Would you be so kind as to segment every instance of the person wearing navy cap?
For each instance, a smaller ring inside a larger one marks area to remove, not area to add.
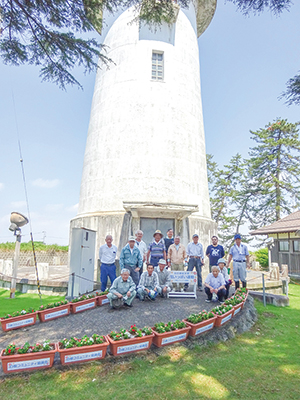
[[[234,237],[235,243],[231,248],[229,252],[228,266],[233,258],[233,276],[235,283],[235,289],[237,290],[240,286],[239,282],[241,279],[243,287],[246,287],[246,267],[250,268],[249,261],[249,254],[247,246],[241,243],[241,236],[238,232]]]

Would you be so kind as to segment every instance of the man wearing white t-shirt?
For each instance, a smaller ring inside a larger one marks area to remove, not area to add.
[[[214,292],[217,296],[218,300],[222,303],[224,302],[224,298],[226,294],[225,283],[224,277],[223,276],[219,271],[219,267],[215,266],[212,267],[212,272],[208,274],[208,275],[205,281],[205,292],[207,296],[206,302],[210,302],[212,299]]]

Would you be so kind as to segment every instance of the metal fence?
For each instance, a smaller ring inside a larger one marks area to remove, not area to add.
[[[52,251],[50,252],[36,252],[36,258],[38,263],[47,263],[50,265],[68,265],[68,252],[58,252]],[[19,266],[21,267],[30,266],[34,266],[34,259],[32,251],[20,251]],[[14,259],[14,251],[2,251],[0,254],[0,260]]]

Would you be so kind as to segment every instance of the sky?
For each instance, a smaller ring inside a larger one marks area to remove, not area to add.
[[[74,72],[85,90],[69,87],[66,92],[61,90],[55,84],[41,81],[38,67],[30,66],[10,67],[0,63],[0,242],[14,241],[13,233],[8,230],[10,213],[15,210],[28,216],[20,158],[18,141],[20,141],[29,205],[31,225],[22,228],[24,242],[29,241],[30,227],[36,240],[63,245],[68,245],[70,219],[76,216],[78,203],[85,146],[95,79],[95,73],[85,75],[79,67]],[[295,105],[288,107],[278,97],[285,88],[286,82],[300,70],[299,42],[300,38],[300,2],[296,2],[289,10],[277,17],[266,11],[260,15],[244,17],[233,4],[218,0],[217,10],[211,24],[199,39],[202,98],[207,153],[212,154],[220,166],[228,163],[232,156],[239,153],[246,158],[250,147],[254,145],[249,130],[255,131],[280,117],[294,123],[300,120],[300,106]]]

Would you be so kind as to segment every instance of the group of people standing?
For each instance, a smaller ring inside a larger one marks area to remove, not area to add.
[[[203,292],[202,273],[202,267],[204,263],[204,252],[203,247],[199,240],[198,234],[194,234],[191,241],[186,248],[180,241],[180,236],[173,236],[173,230],[169,229],[164,239],[161,231],[156,230],[153,235],[153,241],[147,246],[142,239],[143,233],[140,229],[136,232],[135,237],[131,236],[120,254],[120,264],[121,274],[117,279],[115,261],[117,253],[117,247],[112,244],[113,239],[111,235],[106,236],[106,243],[100,247],[99,256],[101,264],[100,269],[101,290],[105,292],[108,277],[110,278],[111,286],[108,296],[111,307],[115,308],[122,304],[132,308],[132,301],[137,296],[142,302],[147,298],[154,301],[157,295],[168,298],[168,294],[172,289],[169,267],[174,271],[184,271],[186,266],[189,272],[196,268],[198,290]],[[217,298],[221,302],[228,297],[231,281],[227,272],[224,248],[218,244],[218,236],[212,236],[212,244],[206,248],[206,255],[209,259],[209,267],[210,271],[204,283],[204,289],[207,295],[207,301]],[[239,280],[246,288],[246,266],[249,262],[249,253],[246,245],[242,244],[240,233],[234,236],[235,243],[231,248],[229,253],[228,266],[233,258],[233,274],[236,290],[239,286]],[[177,284],[175,290],[181,291],[189,289],[187,284]],[[143,264],[147,264],[147,269],[143,272]]]

